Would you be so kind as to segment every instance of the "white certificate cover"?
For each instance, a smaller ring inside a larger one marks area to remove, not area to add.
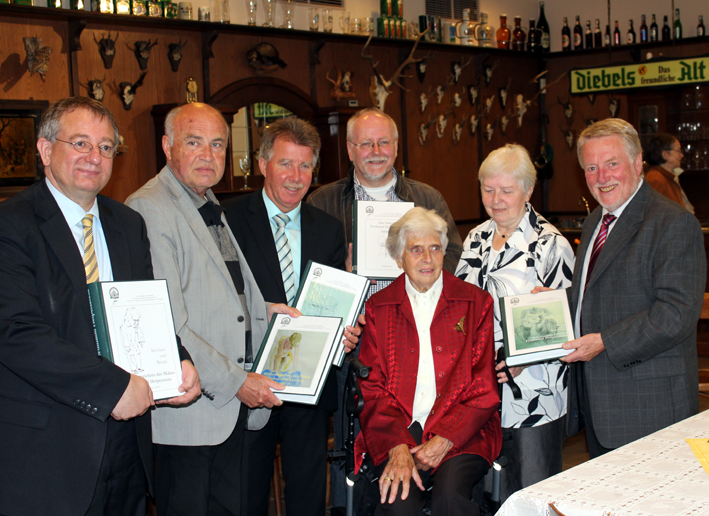
[[[390,226],[399,219],[407,212],[414,207],[414,203],[405,202],[360,201],[355,200],[353,208],[353,225],[354,229],[353,248],[353,272],[371,279],[392,279],[398,277],[402,272],[386,250],[386,241]]]
[[[303,315],[314,316],[341,317],[343,330],[345,325],[355,326],[359,314],[365,301],[370,282],[368,278],[317,263],[318,262],[309,261],[296,298],[295,306]],[[338,367],[342,365],[345,354],[345,347],[341,345],[337,347],[333,364]]]
[[[338,317],[322,317],[302,316],[294,318],[284,314],[276,314],[271,321],[267,334],[256,357],[252,371],[268,377],[286,386],[285,390],[273,391],[281,400],[309,404],[317,404],[331,366],[337,345],[341,345],[342,331],[342,319]]]
[[[506,355],[505,361],[508,366],[516,366],[552,360],[568,355],[574,350],[566,350],[561,347],[564,343],[574,339],[573,327],[565,288],[532,294],[509,296],[500,299],[500,305]]]
[[[147,280],[145,281],[113,282],[100,282],[89,287],[92,311],[100,353],[126,371],[146,379],[149,383],[155,400],[172,398],[184,394],[177,390],[182,383],[181,361],[178,350],[166,280]],[[106,332],[109,338],[107,343]]]

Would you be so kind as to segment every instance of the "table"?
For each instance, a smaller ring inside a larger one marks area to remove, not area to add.
[[[648,516],[709,515],[709,477],[696,458],[685,438],[709,438],[709,411],[705,411],[590,461],[577,466],[518,492],[507,499],[495,516],[555,516],[560,513],[566,516]],[[552,502],[558,513],[549,506]]]

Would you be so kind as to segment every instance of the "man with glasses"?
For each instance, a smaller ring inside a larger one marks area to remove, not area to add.
[[[343,225],[345,236],[345,245],[351,245],[353,229],[352,209],[354,200],[401,202],[413,202],[417,206],[435,210],[448,224],[447,234],[449,241],[443,266],[449,273],[454,273],[462,252],[462,240],[446,203],[441,194],[429,185],[410,179],[396,173],[394,165],[398,150],[398,130],[393,119],[377,108],[366,108],[358,112],[349,119],[347,126],[347,151],[353,166],[348,177],[320,188],[308,198],[308,202],[337,218]],[[344,506],[344,474],[341,467],[334,465],[331,472],[334,495],[333,507]],[[340,408],[334,415],[336,447],[341,449],[343,412]],[[381,280],[372,282],[368,297],[389,285],[392,281]],[[338,390],[341,400],[346,376],[346,366],[338,374]],[[351,255],[347,262],[351,263]]]
[[[98,355],[86,283],[97,281],[128,281],[154,278],[145,224],[139,214],[118,202],[98,194],[110,179],[119,133],[112,113],[102,103],[82,97],[61,99],[46,110],[40,124],[37,146],[46,177],[0,206],[0,381],[0,515],[96,515],[144,516],[146,512],[146,475],[152,485],[153,464],[149,408],[155,404],[147,381],[125,371]],[[173,404],[190,404],[200,393],[197,371],[188,360],[183,360],[183,395],[167,402]],[[182,358],[189,358],[180,347]]]

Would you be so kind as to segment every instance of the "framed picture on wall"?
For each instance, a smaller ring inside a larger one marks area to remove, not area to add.
[[[17,187],[27,186],[39,180],[43,175],[43,167],[36,148],[38,128],[43,110],[48,107],[48,101],[0,100],[0,188]]]

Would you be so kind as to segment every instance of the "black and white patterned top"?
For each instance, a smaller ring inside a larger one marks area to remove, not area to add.
[[[496,225],[492,218],[473,229],[464,242],[462,255],[456,272],[456,276],[485,290],[496,300],[494,316],[496,350],[503,346],[503,335],[500,323],[499,298],[517,294],[528,294],[535,286],[544,286],[554,289],[570,287],[574,265],[574,254],[570,245],[554,226],[540,215],[527,202],[525,215],[519,225],[496,256],[493,264],[488,263]],[[538,426],[555,420],[566,414],[567,396],[567,366],[557,361],[528,366],[515,380],[522,392],[522,400],[515,400],[507,384],[503,385],[502,408],[502,427],[513,428]]]

